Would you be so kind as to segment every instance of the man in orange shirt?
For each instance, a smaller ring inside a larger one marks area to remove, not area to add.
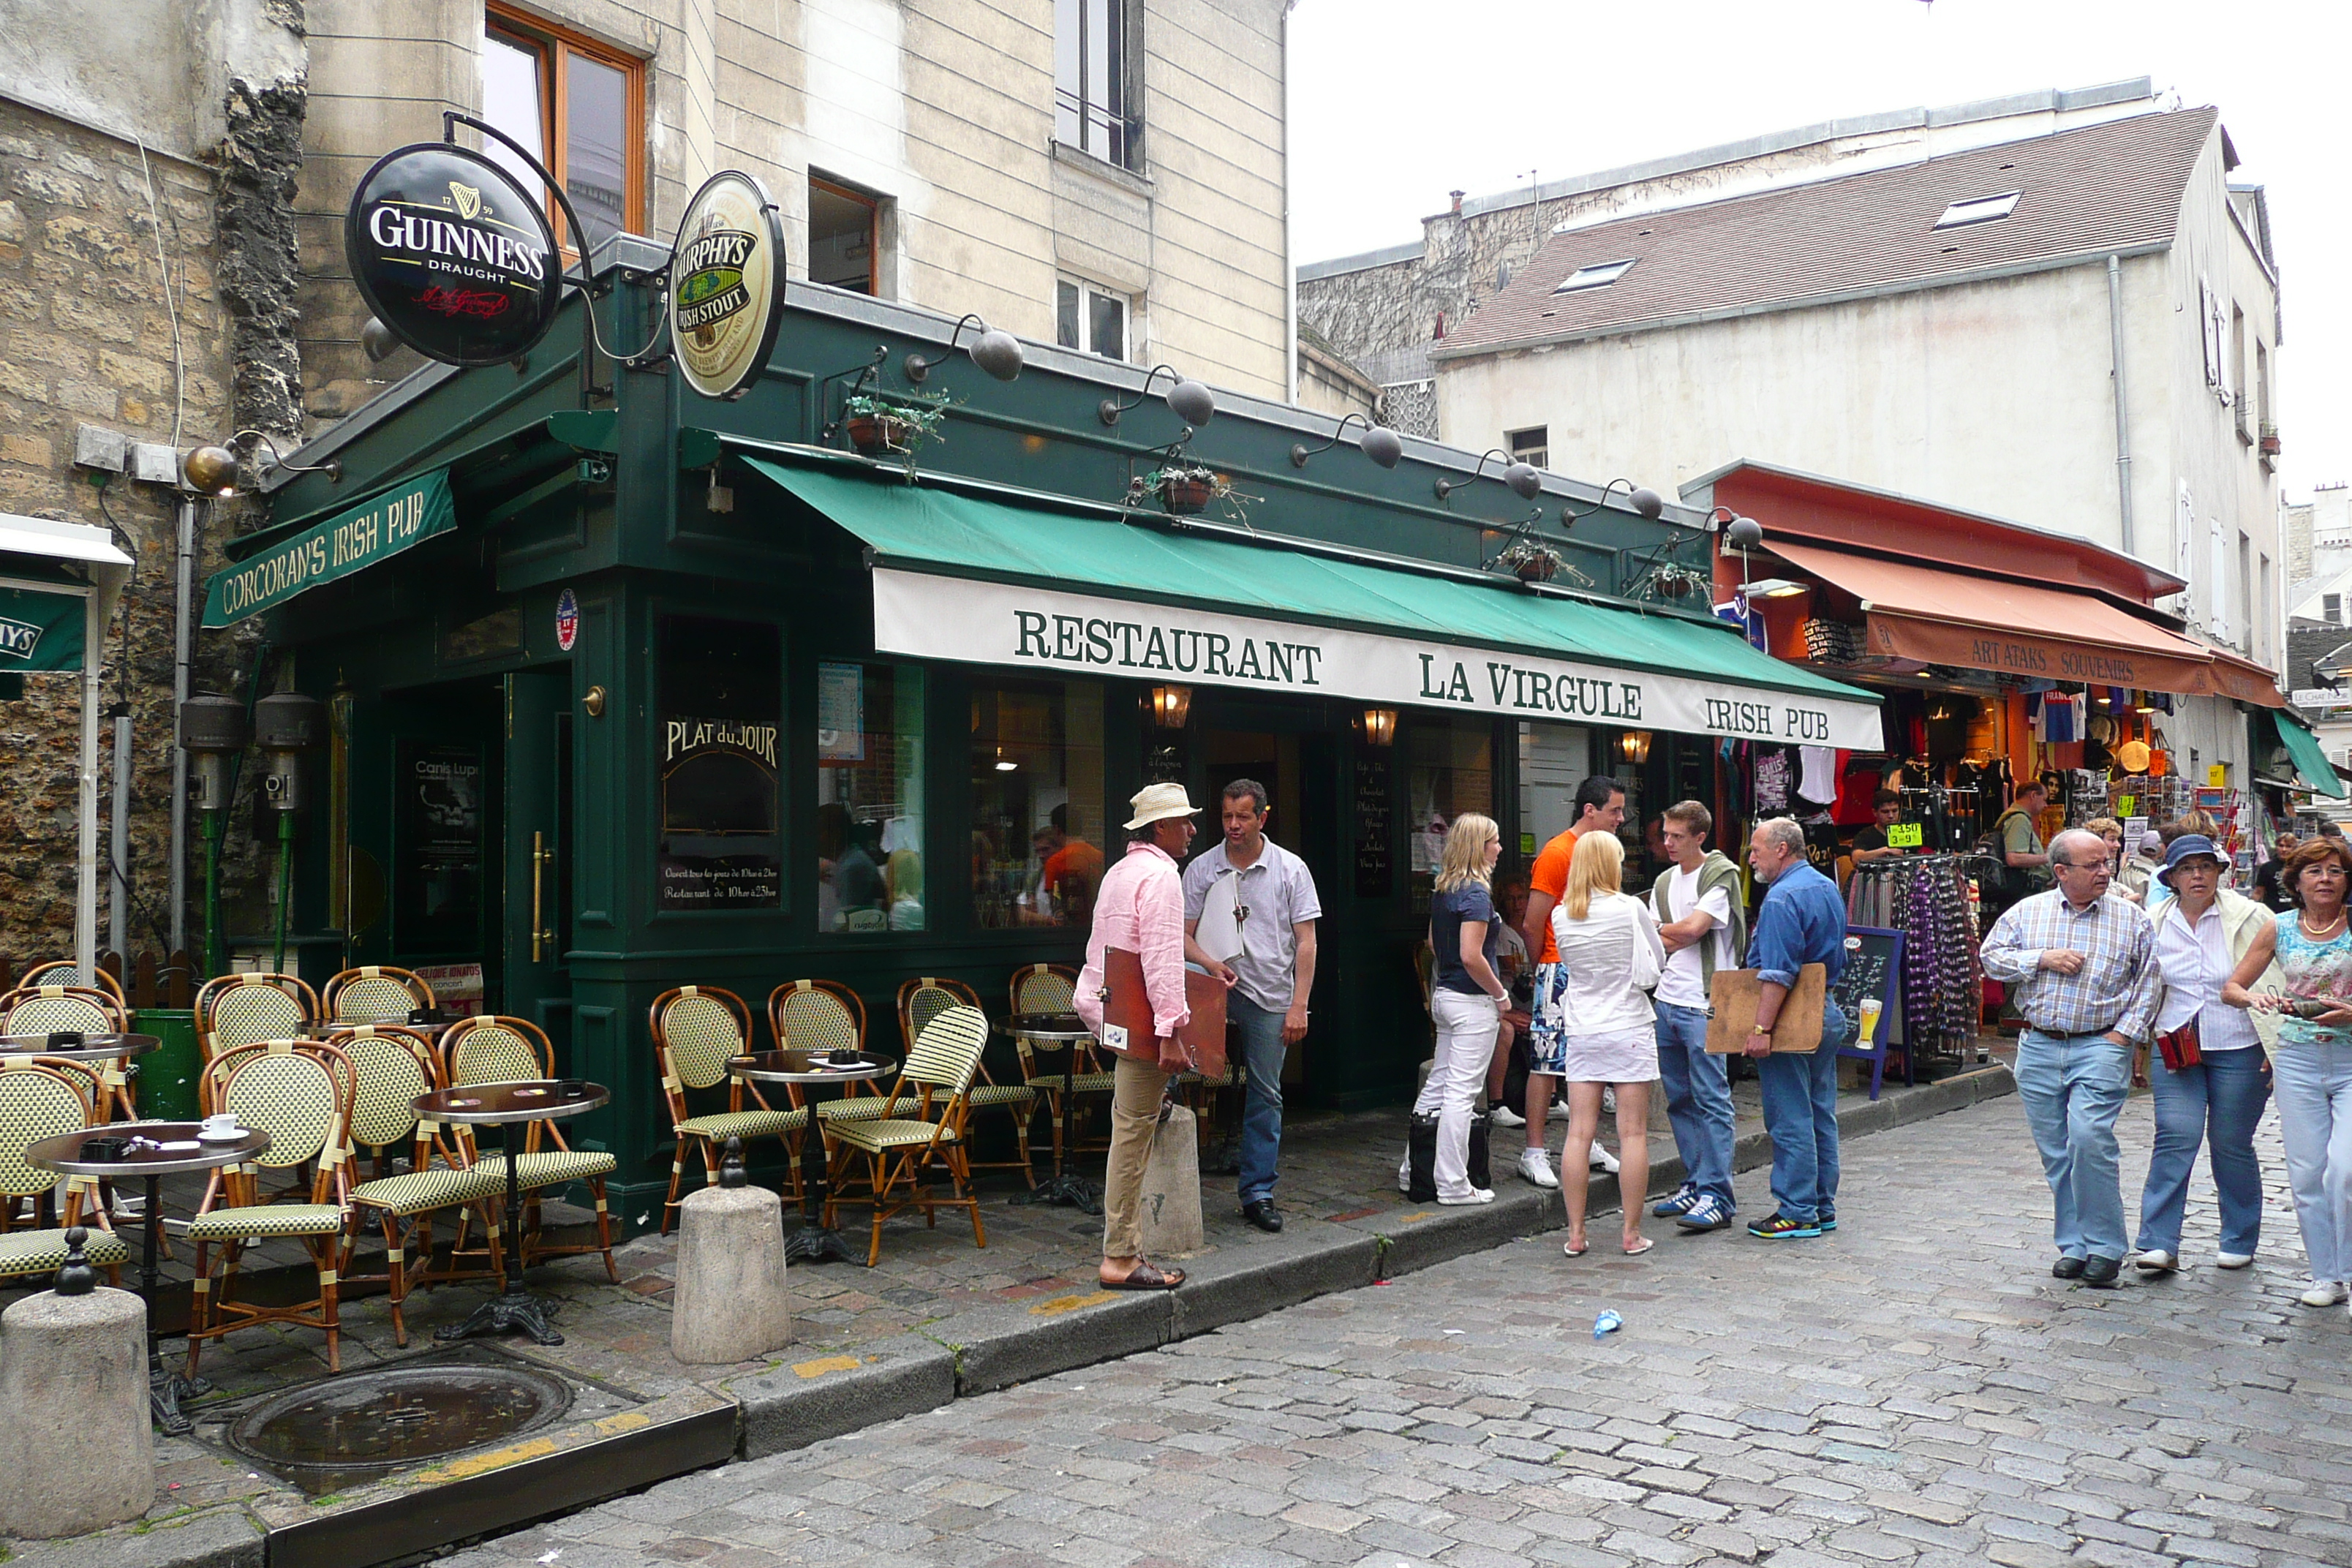
[[[1538,960],[1530,1038],[1531,1062],[1525,1103],[1527,1147],[1521,1157],[1520,1175],[1541,1189],[1558,1187],[1545,1143],[1545,1120],[1556,1086],[1566,1069],[1564,1028],[1553,994],[1559,955],[1551,927],[1551,913],[1565,891],[1571,855],[1579,835],[1588,832],[1615,833],[1624,819],[1623,784],[1610,776],[1597,775],[1584,779],[1576,791],[1577,823],[1545,844],[1531,868],[1523,935]],[[1591,1169],[1615,1173],[1617,1161],[1596,1140],[1586,1155]]]

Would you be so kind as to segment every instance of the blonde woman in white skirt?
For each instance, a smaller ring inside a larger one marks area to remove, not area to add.
[[[1570,1118],[1565,1150],[1571,1152],[1589,1147],[1597,1131],[1604,1089],[1615,1089],[1624,1254],[1637,1256],[1654,1245],[1640,1232],[1648,1176],[1647,1130],[1650,1086],[1659,1079],[1654,1011],[1649,994],[1662,975],[1666,957],[1654,915],[1646,901],[1622,892],[1622,847],[1614,835],[1594,832],[1578,837],[1562,898],[1550,917],[1559,957],[1553,993],[1567,1026],[1565,1065]],[[1570,1257],[1584,1255],[1589,1176],[1584,1161],[1563,1154],[1560,1171],[1570,1231],[1563,1250]]]

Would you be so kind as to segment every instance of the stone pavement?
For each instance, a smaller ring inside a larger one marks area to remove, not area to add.
[[[2294,1304],[2302,1265],[2271,1118],[2262,1137],[2271,1195],[2261,1261],[2244,1273],[2214,1270],[2210,1187],[2192,1197],[2185,1272],[2097,1293],[2051,1279],[2047,1195],[2014,1099],[2001,1099],[1850,1144],[1837,1234],[1810,1243],[1664,1235],[1648,1257],[1564,1258],[1553,1232],[1104,1364],[1066,1372],[798,1450],[695,1475],[457,1553],[461,1568],[620,1568],[664,1560],[748,1568],[791,1563],[1111,1568],[1597,1564],[2102,1564],[2309,1568],[2352,1563],[2352,1321]],[[2124,1114],[2126,1193],[2135,1206],[2150,1131],[2145,1095]],[[1603,1308],[1623,1314],[1623,1330],[1597,1342],[1591,1328]]]

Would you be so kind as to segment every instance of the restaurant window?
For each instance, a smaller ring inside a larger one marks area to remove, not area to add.
[[[1055,138],[1123,168],[1134,169],[1139,162],[1139,126],[1130,112],[1129,74],[1132,40],[1129,0],[1055,0]]]
[[[663,911],[779,908],[782,902],[778,753],[782,711],[781,634],[774,625],[694,616],[664,616],[659,624],[656,730],[659,799],[656,906]]]
[[[809,277],[812,281],[869,295],[880,293],[881,199],[814,174],[809,178]]]
[[[491,6],[488,11],[482,61],[483,120],[531,151],[561,184],[585,226],[590,248],[616,231],[643,231],[644,63],[567,31]],[[505,146],[484,137],[486,153],[507,169],[527,191],[542,191],[541,182]],[[549,216],[561,241],[572,247],[559,203],[548,200]]]
[[[924,684],[919,668],[879,663],[819,662],[816,672],[816,929],[822,933],[926,930],[924,880],[927,862],[923,808]]]
[[[1056,345],[1116,360],[1129,358],[1129,303],[1126,297],[1095,285],[1063,279],[1056,283]]]
[[[1412,885],[1414,913],[1426,913],[1448,829],[1457,815],[1474,812],[1497,818],[1492,724],[1484,721],[1432,719],[1412,724],[1407,733],[1407,797],[1412,839]]]
[[[1105,810],[1103,687],[1086,681],[1000,680],[975,683],[970,714],[974,925],[983,930],[1036,927],[1088,928],[1106,858],[1117,833]]]

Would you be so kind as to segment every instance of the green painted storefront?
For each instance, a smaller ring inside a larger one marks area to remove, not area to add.
[[[1291,448],[1327,438],[1331,418],[1224,394],[1190,451],[1230,480],[1236,500],[1185,521],[1121,501],[1182,426],[1157,395],[1104,423],[1101,403],[1136,395],[1142,370],[1027,344],[1027,370],[1007,384],[954,356],[921,385],[953,401],[914,466],[855,458],[831,426],[856,371],[878,358],[881,387],[905,393],[904,355],[942,352],[951,323],[926,313],[795,284],[767,374],[739,402],[703,400],[671,373],[581,355],[576,311],[517,366],[418,372],[304,450],[298,462],[341,459],[341,479],[309,473],[274,492],[272,526],[231,547],[239,563],[445,472],[455,525],[403,542],[299,589],[267,611],[268,668],[332,705],[339,735],[299,839],[295,919],[302,972],[316,982],[346,963],[482,964],[488,1007],[542,1023],[565,1070],[611,1084],[614,1101],[578,1131],[620,1158],[614,1208],[634,1230],[667,1184],[670,1142],[646,1017],[656,994],[688,982],[735,990],[761,1019],[772,989],[801,976],[845,982],[864,998],[874,1048],[900,1049],[893,997],[908,976],[955,976],[1001,1011],[1016,965],[1081,961],[1088,847],[1116,854],[1126,798],[1150,778],[1180,778],[1199,802],[1240,773],[1273,788],[1272,836],[1307,858],[1326,907],[1312,1032],[1292,1062],[1290,1094],[1306,1105],[1364,1106],[1404,1098],[1429,1039],[1411,954],[1424,927],[1426,878],[1414,871],[1423,813],[1486,809],[1516,847],[1538,828],[1565,757],[1629,776],[1640,808],[1713,793],[1713,741],[1651,717],[1689,679],[1745,689],[1773,713],[1868,700],[1759,655],[1696,606],[1622,600],[1667,548],[1703,570],[1706,541],[1685,512],[1644,521],[1615,497],[1561,537],[1561,507],[1595,508],[1596,488],[1547,476],[1542,531],[1594,585],[1587,595],[1530,590],[1481,570],[1531,507],[1486,474],[1441,504],[1433,482],[1467,477],[1475,457],[1413,441],[1393,471],[1374,467],[1347,440],[1296,467]],[[1476,698],[1424,658],[1422,689],[1379,700],[1359,659],[1316,662],[1297,648],[1355,637],[1414,637],[1451,651]],[[644,342],[660,251],[622,240],[601,309],[607,342]],[[1194,631],[1191,669],[1151,660],[1150,637],[1163,611],[1276,628],[1265,650]],[[956,628],[1015,591],[1135,612],[1010,614],[1005,648]],[[1511,680],[1530,661],[1623,668],[1627,681]],[[1154,690],[1190,691],[1183,728],[1156,721]],[[884,584],[916,591],[886,605],[894,648],[877,650]],[[564,595],[578,609],[569,652],[558,634]],[[1018,1070],[1001,1044],[989,1061],[1001,1082]],[[1649,738],[1645,762],[1626,760],[1627,731]]]

